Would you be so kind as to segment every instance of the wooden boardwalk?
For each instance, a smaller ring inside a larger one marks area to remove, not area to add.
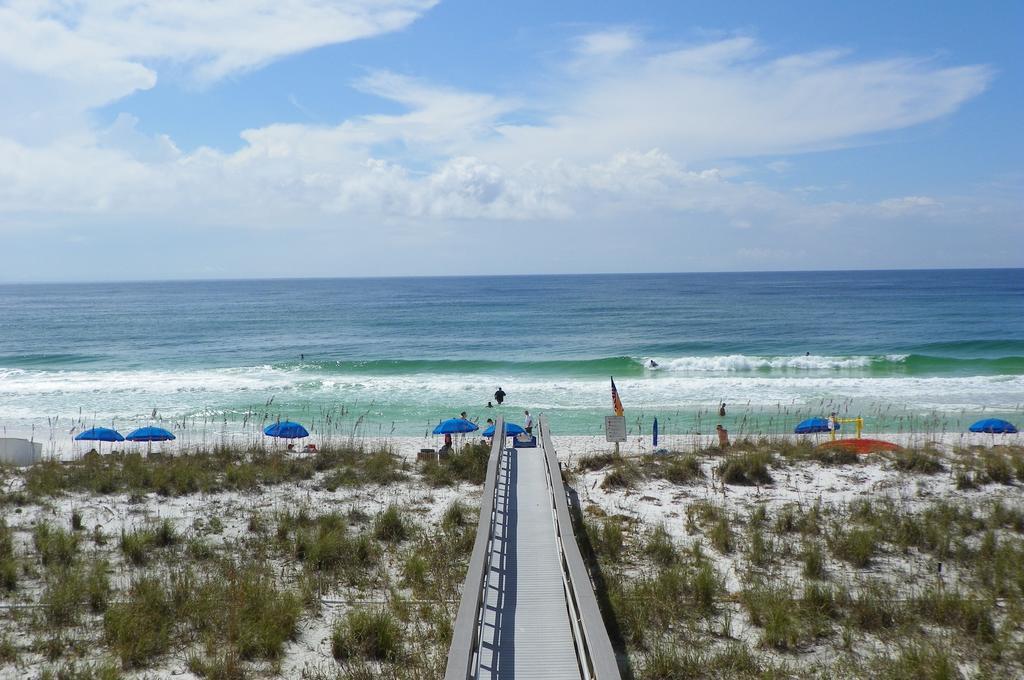
[[[581,679],[562,576],[561,558],[556,539],[553,509],[543,454],[540,449],[504,449],[499,467],[497,486],[498,502],[497,527],[489,561],[483,627],[480,638],[478,678],[499,678],[503,680],[562,679]]]
[[[467,573],[448,658],[445,680],[487,679],[520,680],[620,680],[620,673],[572,527],[565,489],[550,437],[547,419],[540,417],[540,447],[516,449],[511,446],[513,440],[495,438],[490,455],[475,543]],[[495,431],[504,432],[503,419],[499,418]]]

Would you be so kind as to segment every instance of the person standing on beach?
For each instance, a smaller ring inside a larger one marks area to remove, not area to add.
[[[726,403],[722,402],[719,409],[719,417],[725,417],[726,415]]]
[[[717,424],[716,430],[718,435],[719,443],[719,448],[724,450],[729,447],[729,443],[728,432],[721,424]]]
[[[497,390],[494,394],[494,399],[499,407],[503,402],[506,394],[499,385]]]
[[[525,418],[524,423],[524,430],[528,435],[532,436],[533,423],[533,419],[528,410],[524,410],[524,414]]]

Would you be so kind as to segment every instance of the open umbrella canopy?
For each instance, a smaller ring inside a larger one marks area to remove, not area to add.
[[[433,431],[434,435],[443,434],[451,434],[472,432],[478,430],[478,426],[470,421],[463,418],[452,418],[443,421],[438,424]]]
[[[513,423],[505,423],[505,436],[513,436],[525,433],[525,430],[520,426]],[[491,425],[483,431],[482,436],[487,437],[493,437],[495,433],[495,425]]]
[[[289,439],[294,439],[308,437],[309,433],[301,424],[286,420],[275,423],[264,428],[264,434],[273,437]]]
[[[113,442],[121,442],[126,439],[120,433],[113,429],[102,427],[94,427],[80,433],[73,438],[77,441],[90,441]]]
[[[176,439],[175,435],[165,429],[153,426],[147,426],[135,430],[129,433],[125,438],[127,441],[138,442],[158,442],[174,440]]]
[[[971,432],[1000,434],[1009,433],[1018,433],[1017,427],[1008,421],[996,418],[990,418],[978,421],[971,425],[969,429]]]
[[[794,429],[794,433],[799,434],[821,433],[829,431],[829,423],[828,418],[816,417],[807,419],[799,423]],[[835,430],[841,429],[841,423],[835,423]]]

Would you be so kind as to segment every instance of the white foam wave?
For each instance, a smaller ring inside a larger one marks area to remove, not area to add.
[[[146,417],[155,407],[162,416],[221,412],[262,406],[273,396],[276,404],[313,409],[338,407],[361,408],[372,403],[398,420],[442,413],[455,407],[482,407],[499,381],[509,395],[509,407],[578,411],[608,409],[610,402],[608,378],[505,376],[441,374],[395,375],[327,375],[303,370],[256,366],[243,368],[184,371],[46,371],[18,369],[0,371],[0,426],[52,416],[98,419]],[[983,409],[1016,410],[1024,401],[1024,376],[868,377],[839,371],[828,373],[799,371],[746,374],[739,370],[721,369],[698,371],[667,370],[648,377],[616,379],[623,400],[629,409],[700,410],[725,400],[739,408],[797,404],[814,405],[832,400],[851,400],[864,404],[893,404],[893,408],[952,411]]]
[[[894,362],[904,361],[908,355],[866,356],[828,356],[812,355],[790,356],[751,356],[739,354],[712,356],[694,356],[674,358],[652,358],[657,365],[655,370],[674,372],[748,372],[768,370],[817,371],[831,371],[845,369],[867,368],[876,361],[883,360]],[[645,359],[644,364],[649,366],[651,359]]]
[[[133,370],[87,371],[46,371],[22,369],[0,369],[0,396],[83,394],[100,392],[113,393],[163,394],[181,392],[227,392],[286,387],[295,382],[298,371],[276,369],[269,366],[186,371]]]

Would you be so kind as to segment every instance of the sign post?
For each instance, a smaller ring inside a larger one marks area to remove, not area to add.
[[[605,416],[605,421],[606,441],[615,443],[615,453],[619,455],[620,449],[620,442],[626,441],[626,429],[625,416]]]

